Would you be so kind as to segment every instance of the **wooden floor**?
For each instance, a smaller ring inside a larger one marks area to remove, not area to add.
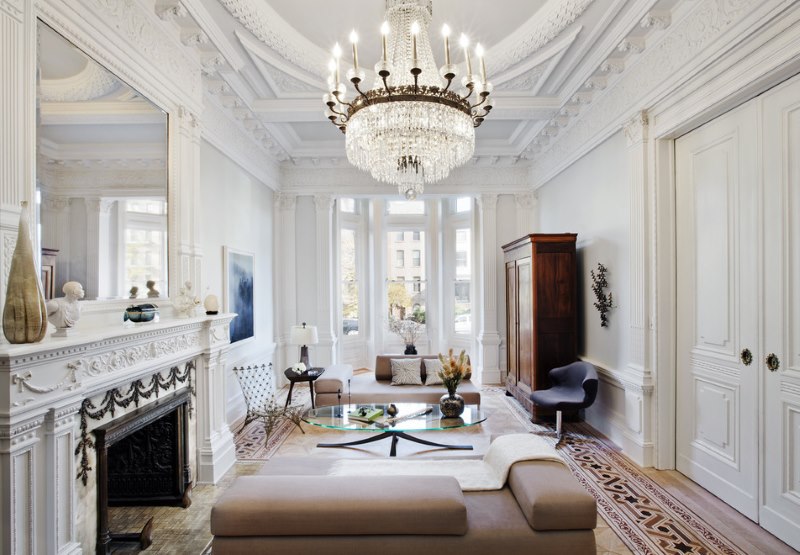
[[[689,508],[703,517],[708,523],[721,532],[741,549],[750,555],[767,554],[771,555],[796,554],[797,552],[758,525],[682,474],[673,470],[661,471],[650,468],[641,471],[669,491]]]

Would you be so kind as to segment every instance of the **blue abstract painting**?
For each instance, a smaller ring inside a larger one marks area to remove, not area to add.
[[[232,322],[230,328],[230,339],[231,343],[250,338],[254,336],[254,259],[253,255],[234,251],[226,248],[227,270],[227,311],[239,314]]]

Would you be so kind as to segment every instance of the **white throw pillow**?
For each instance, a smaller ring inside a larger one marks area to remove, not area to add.
[[[442,371],[443,367],[441,361],[437,359],[425,359],[426,378],[425,385],[443,385],[443,380],[439,377],[438,372]]]
[[[391,385],[422,385],[421,370],[421,359],[416,358],[410,359],[390,359],[392,376]]]

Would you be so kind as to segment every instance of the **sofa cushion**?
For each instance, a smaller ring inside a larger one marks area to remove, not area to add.
[[[596,526],[597,509],[595,500],[574,477],[568,467],[561,463],[546,461],[526,461],[515,463],[511,468],[508,478],[508,484],[531,528],[538,531],[559,530],[590,529]]]
[[[423,376],[424,374],[424,359],[438,358],[438,355],[397,355],[379,355],[376,357],[375,368],[375,379],[380,380],[391,380],[391,359],[423,359]]]
[[[375,380],[371,374],[356,375],[352,380],[352,394],[348,398],[347,391],[343,392],[342,403],[396,403],[400,402],[413,403],[426,403],[435,404],[439,402],[441,396],[447,393],[443,385],[433,386],[420,385],[416,386],[392,386],[389,380]],[[464,399],[467,404],[479,405],[481,401],[480,389],[470,381],[462,381],[458,387],[458,392]],[[320,397],[317,397],[317,404],[321,405]]]
[[[443,369],[443,366],[440,360],[436,359],[429,359],[425,361],[426,375],[425,385],[443,385],[443,381],[439,374]]]
[[[463,494],[455,478],[427,476],[355,477],[337,476],[244,476],[238,478],[214,505],[211,515],[211,532],[216,536],[296,536],[389,535],[464,535],[467,531],[467,514]]]
[[[421,367],[421,363],[420,359],[391,359],[391,372],[392,376],[391,381],[391,385],[422,385]]]

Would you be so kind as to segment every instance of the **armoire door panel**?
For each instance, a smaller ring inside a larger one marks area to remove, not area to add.
[[[514,261],[506,263],[506,316],[507,350],[507,364],[508,370],[507,379],[514,384],[518,381],[519,364],[517,343],[518,345],[518,317],[516,281],[516,265]]]
[[[518,308],[519,319],[518,324],[519,340],[519,363],[520,367],[519,382],[532,389],[531,371],[533,367],[534,347],[533,335],[534,331],[533,313],[532,266],[530,257],[517,261],[517,293],[519,301]]]
[[[536,294],[538,299],[538,307],[537,316],[540,320],[550,318],[569,318],[575,311],[573,295],[574,287],[574,271],[573,266],[574,256],[568,253],[561,252],[540,254],[537,258],[541,261],[537,266]]]
[[[796,549],[800,551],[800,505],[798,498],[800,481],[800,78],[795,78],[769,91],[757,100],[762,117],[763,217],[763,265],[761,277],[763,281],[763,350],[758,361],[762,376],[764,428],[762,526]],[[764,362],[767,354],[775,354],[780,365],[771,371]]]
[[[738,352],[749,347],[756,359],[760,356],[758,328],[758,210],[757,113],[754,105],[741,107],[676,140],[677,348],[676,466],[679,470],[750,518],[758,519],[758,466],[759,462],[758,403],[758,371],[741,363]]]

